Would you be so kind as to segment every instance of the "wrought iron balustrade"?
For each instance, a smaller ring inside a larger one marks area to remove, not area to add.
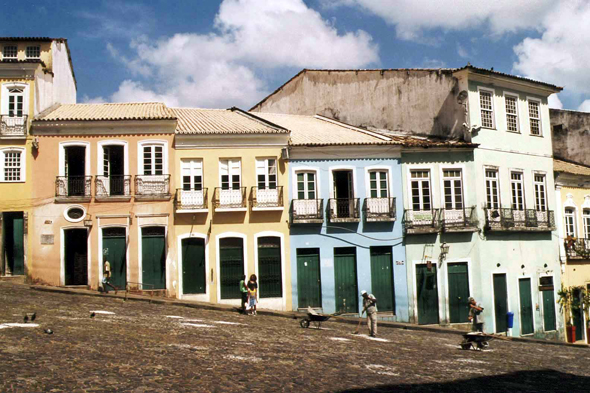
[[[135,197],[148,199],[155,198],[170,198],[171,195],[170,190],[170,175],[135,175]]]
[[[95,181],[95,196],[97,199],[114,197],[131,197],[131,175],[112,175],[110,176],[96,176]]]
[[[292,202],[292,209],[291,214],[293,223],[322,223],[324,219],[323,203],[323,199],[293,199]]]
[[[578,238],[574,238],[568,237],[564,242],[564,244],[568,260],[569,259],[590,259],[590,239]]]
[[[475,206],[470,207],[465,207],[462,209],[442,209],[442,221],[443,229],[447,232],[475,231],[478,229],[477,210]]]
[[[214,191],[213,201],[213,205],[216,210],[235,209],[239,209],[241,210],[247,208],[246,187],[234,188],[228,189],[224,189],[221,187],[216,187]]]
[[[329,218],[331,222],[356,222],[360,221],[360,198],[329,198],[329,204],[330,214]]]
[[[254,186],[256,187],[251,187],[251,198],[252,208],[256,209],[259,208],[276,208],[283,207],[283,186],[278,186],[274,188],[261,188]]]
[[[0,115],[0,137],[26,137],[27,133],[27,121],[28,117],[27,115],[17,116],[4,115]]]
[[[403,221],[405,230],[407,234],[435,233],[439,231],[441,226],[440,219],[440,209],[422,210],[416,210],[406,209],[404,215]]]
[[[203,188],[199,190],[190,190],[178,189],[176,193],[176,211],[186,211],[188,212],[196,210],[208,210],[208,188]]]
[[[523,210],[508,208],[502,208],[496,209],[486,208],[486,229],[492,231],[518,231],[541,232],[555,230],[555,223],[554,212],[550,210],[539,211],[534,209],[529,209]]]
[[[91,188],[92,176],[56,176],[55,193],[56,198],[91,198]]]
[[[385,197],[383,198],[366,198],[365,201],[364,208],[365,220],[368,222],[391,221],[396,221],[396,199],[392,197]]]

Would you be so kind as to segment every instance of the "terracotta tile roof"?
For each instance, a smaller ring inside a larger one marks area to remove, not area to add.
[[[40,37],[0,37],[0,41],[40,41],[44,42],[56,40],[65,40],[64,38],[60,38]]]
[[[8,58],[0,60],[0,63],[36,63],[40,64],[44,67],[46,67],[45,63],[40,59],[21,59]]]
[[[51,122],[58,121],[108,121],[131,120],[175,120],[176,118],[170,109],[163,103],[105,103],[103,104],[72,104],[60,105],[38,115],[35,121]]]
[[[284,134],[288,134],[289,130],[268,122],[253,115],[235,108],[227,109],[208,109],[186,108],[170,108],[171,112],[178,118],[178,122],[176,130],[176,134]]]
[[[586,176],[590,176],[590,167],[561,160],[555,158],[553,161],[554,168],[554,172],[560,172],[578,175]]]

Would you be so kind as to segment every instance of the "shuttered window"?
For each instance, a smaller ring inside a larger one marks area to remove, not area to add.
[[[493,94],[489,91],[482,90],[479,92],[480,98],[481,122],[481,126],[485,128],[494,128],[493,98]]]

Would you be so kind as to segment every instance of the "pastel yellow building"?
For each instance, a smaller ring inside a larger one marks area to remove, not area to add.
[[[0,222],[0,274],[7,276],[28,274],[30,249],[28,232],[31,208],[40,202],[32,196],[32,164],[37,155],[36,143],[29,133],[31,121],[38,114],[57,103],[74,103],[76,99],[76,83],[66,39],[41,37],[0,37]]]
[[[239,305],[240,295],[238,284],[242,277],[254,274],[258,277],[260,307],[281,310],[291,310],[291,271],[289,259],[289,246],[288,207],[286,203],[288,174],[282,154],[288,145],[289,131],[243,111],[234,108],[230,110],[185,109],[171,109],[178,119],[174,146],[176,182],[179,186],[175,197],[174,225],[176,254],[174,258],[178,266],[178,293],[180,298]]]

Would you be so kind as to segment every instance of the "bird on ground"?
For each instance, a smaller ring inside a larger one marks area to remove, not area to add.
[[[91,312],[90,317],[90,318],[94,318],[96,314],[94,313],[96,312]]]
[[[46,329],[43,331],[47,334],[53,334],[53,331],[50,329]]]

